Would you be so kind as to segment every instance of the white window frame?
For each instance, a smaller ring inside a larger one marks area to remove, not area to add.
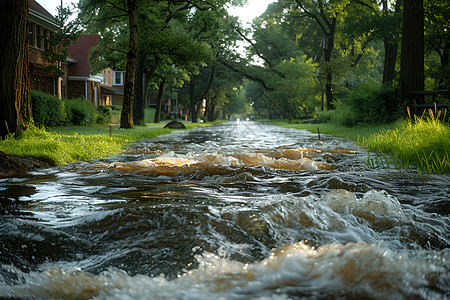
[[[123,85],[123,72],[121,71],[114,71],[113,85]],[[120,80],[118,84],[117,79],[121,79]]]

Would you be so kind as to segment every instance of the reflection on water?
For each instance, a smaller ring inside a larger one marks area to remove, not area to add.
[[[365,152],[350,142],[324,136],[321,142],[311,133],[252,122],[242,122],[184,131],[136,143],[124,154],[97,161],[76,163],[72,165],[35,172],[27,178],[3,180],[0,187],[0,297],[36,297],[66,299],[300,299],[360,299],[443,299],[450,294],[449,205],[449,176],[418,175],[413,171],[367,169]]]

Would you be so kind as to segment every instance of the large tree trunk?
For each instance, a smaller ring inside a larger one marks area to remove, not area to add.
[[[32,116],[30,92],[29,93],[30,83],[28,52],[28,0],[16,0],[14,1],[2,1],[0,5],[1,16],[3,23],[8,25],[0,28],[2,39],[0,50],[0,96],[2,107],[0,110],[0,136],[4,137],[11,132],[17,136],[32,123]]]
[[[395,78],[395,67],[397,56],[398,47],[398,43],[392,43],[387,40],[389,39],[385,39],[384,42],[385,55],[384,60],[384,67],[383,72],[382,83],[388,84],[392,84],[392,83]]]
[[[403,101],[420,103],[424,103],[424,99],[423,96],[409,96],[408,94],[412,92],[424,90],[424,23],[423,0],[405,0],[404,3],[401,52],[400,88],[401,97]]]
[[[144,70],[145,66],[144,64],[145,58],[145,54],[139,53],[136,66],[135,83],[134,96],[135,94],[133,105],[133,120],[134,124],[140,125],[144,125],[145,121],[144,119],[145,117],[144,111],[146,106],[144,86]]]
[[[161,114],[163,98],[165,89],[165,86],[167,82],[167,79],[163,79],[160,84],[159,87],[157,99],[157,103],[155,115],[155,119],[154,121],[155,123],[159,123]]]
[[[446,43],[444,47],[442,56],[441,57],[441,66],[444,68],[449,65],[450,55],[450,43]],[[442,89],[444,88],[444,84],[446,83],[449,84],[450,82],[450,74],[447,74],[447,78],[442,78],[439,82],[439,88]]]
[[[332,81],[332,71],[328,64],[326,74],[327,72],[325,89],[326,101],[327,110],[333,109],[334,107],[333,102]],[[325,63],[327,63],[331,62],[331,54],[334,47],[334,36],[327,38],[327,41],[325,49],[324,48],[325,56],[324,54]]]
[[[332,21],[327,23],[328,25],[328,32],[324,31],[327,36],[326,41],[324,47],[324,60],[326,65],[327,63],[326,78],[325,92],[327,108],[329,110],[334,108],[333,102],[332,79],[332,71],[330,65],[332,52],[334,48],[334,39],[336,27],[337,19],[336,17],[331,20]]]
[[[138,50],[138,28],[137,5],[137,0],[127,0],[128,13],[129,17],[130,38],[129,43],[129,49],[127,55],[126,72],[125,79],[124,94],[124,98],[121,116],[121,123],[120,128],[133,128],[133,101],[134,95],[135,73]]]
[[[387,84],[392,84],[395,77],[395,67],[397,59],[398,43],[396,38],[393,39],[388,37],[384,37],[384,47],[385,51],[384,64],[382,83]],[[400,11],[402,0],[397,0],[396,3],[394,15],[400,15],[401,9]],[[385,16],[387,16],[389,8],[388,5],[387,0],[383,0],[383,8]],[[396,24],[397,27],[400,24]]]
[[[195,82],[196,78],[195,76],[191,79],[190,86],[190,104],[191,118],[191,122],[193,123],[197,123],[197,113],[195,107]]]

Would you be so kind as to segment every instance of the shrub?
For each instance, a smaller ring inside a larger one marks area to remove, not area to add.
[[[144,113],[144,122],[147,123],[153,123],[154,121],[156,110],[155,108],[145,108]]]
[[[317,118],[314,119],[313,123],[327,123],[333,121],[334,121],[335,115],[335,111],[333,110],[326,110],[324,111],[320,111],[318,114]]]
[[[112,108],[109,106],[104,105],[100,105],[98,108],[97,123],[102,124],[107,123],[111,121],[111,116]]]
[[[96,122],[97,114],[97,110],[95,106],[89,101],[84,98],[78,98],[74,99],[69,100],[65,99],[62,101],[64,101],[69,122],[73,125],[88,125]]]
[[[384,87],[376,84],[364,83],[357,86],[356,89],[351,90],[344,96],[335,103],[336,108],[338,111],[338,122],[343,125],[348,126],[352,126],[360,124],[373,124],[390,122],[394,120],[396,116],[389,112],[396,108],[389,108],[395,97],[395,90],[391,87]]]
[[[57,126],[66,123],[66,117],[63,103],[58,97],[53,95],[47,94],[41,91],[31,90],[30,92],[31,96],[33,117],[34,120],[37,124],[45,126]]]

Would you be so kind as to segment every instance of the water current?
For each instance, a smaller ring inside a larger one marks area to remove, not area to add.
[[[313,134],[308,132],[255,122],[228,122],[214,126],[182,131],[135,143],[123,154],[96,161],[83,162],[37,171],[20,178],[3,179],[0,184],[0,297],[59,299],[445,299],[450,297],[450,253],[449,240],[450,218],[450,177],[446,175],[423,175],[414,170],[376,169],[367,167],[368,153],[347,140]]]

